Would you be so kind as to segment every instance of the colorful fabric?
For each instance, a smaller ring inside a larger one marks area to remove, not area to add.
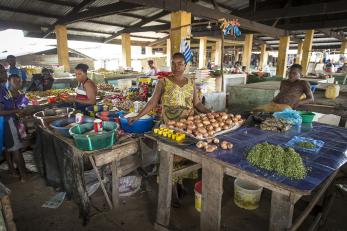
[[[162,97],[162,109],[163,119],[165,123],[169,120],[176,120],[187,117],[194,114],[193,104],[194,90],[194,85],[193,80],[188,79],[188,83],[181,87],[171,81],[167,77],[163,80],[164,82],[164,91]]]
[[[182,39],[182,41],[180,47],[180,52],[183,53],[183,54],[185,58],[185,63],[187,64],[190,60],[191,62],[191,60],[193,56],[193,54],[188,43],[186,39]]]

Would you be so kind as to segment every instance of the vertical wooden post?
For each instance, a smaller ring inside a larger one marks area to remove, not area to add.
[[[172,12],[171,15],[171,30],[170,34],[171,44],[171,50],[172,54],[179,52],[180,52],[180,47],[182,39],[187,37],[191,22],[191,13],[184,11],[180,11],[176,12]]]
[[[130,35],[129,33],[125,33],[121,35],[122,54],[122,66],[125,67],[131,67],[131,44]]]
[[[274,191],[272,192],[271,203],[269,231],[284,231],[290,228],[292,224],[292,223],[295,201],[292,200],[289,195],[284,195]]]
[[[55,27],[55,31],[57,43],[57,45],[58,61],[59,65],[64,66],[64,71],[68,72],[70,71],[69,58],[68,48],[67,31],[66,26],[62,25],[56,25]]]
[[[221,65],[222,55],[222,42],[220,41],[216,41],[215,50],[215,60],[214,58],[215,65],[221,66],[219,65]]]
[[[173,154],[160,150],[159,157],[160,157],[159,178],[159,187],[158,198],[157,213],[155,226],[155,230],[163,230],[168,227],[170,219],[171,200],[172,190],[172,183],[173,161]]]
[[[202,201],[201,206],[202,204],[200,219],[200,230],[205,231],[219,231],[220,229],[222,200],[223,190],[223,182],[224,172],[222,166],[204,158],[202,160]]]
[[[168,39],[166,41],[166,63],[169,68],[171,65],[171,55],[172,57],[171,50],[171,41],[172,40]]]
[[[246,34],[245,37],[245,41],[243,50],[242,61],[242,66],[246,66],[246,70],[249,71],[251,60],[252,48],[253,38],[253,34]]]
[[[120,166],[120,162],[118,159],[117,161],[113,161],[111,164],[112,176],[112,201],[114,208],[118,207],[119,203],[119,189],[120,177],[121,177],[118,173]]]
[[[302,59],[301,64],[303,69],[302,71],[303,75],[307,75],[308,68],[310,60],[311,55],[312,43],[313,42],[314,30],[308,30],[306,33],[305,38],[303,44],[303,48]]]
[[[290,37],[288,36],[281,36],[278,50],[278,54],[277,65],[276,74],[277,76],[281,76],[284,78],[286,74],[287,64],[287,57],[289,46],[290,41]]]
[[[200,69],[206,67],[206,56],[207,42],[207,38],[203,37],[204,38],[200,38],[199,51],[199,64],[198,66]]]
[[[268,54],[266,50],[267,45],[265,44],[261,44],[260,49],[261,47],[260,60],[259,65],[262,70],[267,64],[268,58]]]
[[[342,41],[340,49],[340,53],[341,55],[345,55],[346,54],[347,46],[347,40],[343,40],[345,41]]]
[[[302,52],[303,46],[303,42],[299,42],[301,43],[298,43],[297,53],[296,55],[296,59],[295,63],[297,64],[301,64],[302,58]]]

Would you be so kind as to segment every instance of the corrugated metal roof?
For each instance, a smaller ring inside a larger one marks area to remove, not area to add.
[[[98,37],[105,38],[109,36],[110,35],[99,33],[86,32],[76,31],[70,31],[72,30],[68,31],[68,34],[75,35],[87,36],[94,37]]]
[[[144,9],[136,10],[129,12],[129,13],[140,16],[149,17],[153,15],[162,11],[161,9],[155,8],[148,8]]]
[[[242,9],[248,7],[249,3],[249,1],[247,0],[216,0],[217,3],[220,3],[234,9]]]
[[[96,18],[96,19],[100,21],[112,23],[116,23],[124,25],[129,25],[138,19],[135,18],[126,16],[114,15],[109,15],[111,16],[107,16]]]
[[[77,23],[70,24],[69,23],[68,28],[76,28],[89,30],[96,31],[104,32],[109,33],[114,33],[124,28],[120,27],[112,26],[105,25],[99,26],[100,24],[93,23],[89,22],[75,22]]]
[[[98,7],[103,6],[114,3],[119,2],[118,0],[98,0],[96,1],[92,4],[89,6],[94,7]]]

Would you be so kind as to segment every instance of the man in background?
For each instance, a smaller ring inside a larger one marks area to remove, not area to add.
[[[9,67],[7,71],[8,76],[14,75],[18,75],[21,78],[22,82],[22,87],[23,89],[26,85],[27,75],[24,69],[17,68],[16,65],[16,57],[13,55],[8,55],[7,58],[7,62],[9,65]]]

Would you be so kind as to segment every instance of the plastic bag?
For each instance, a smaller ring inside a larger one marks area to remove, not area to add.
[[[272,115],[277,119],[282,119],[286,121],[292,125],[295,126],[300,126],[302,123],[302,118],[299,112],[291,109],[286,109],[281,112],[276,112]]]

